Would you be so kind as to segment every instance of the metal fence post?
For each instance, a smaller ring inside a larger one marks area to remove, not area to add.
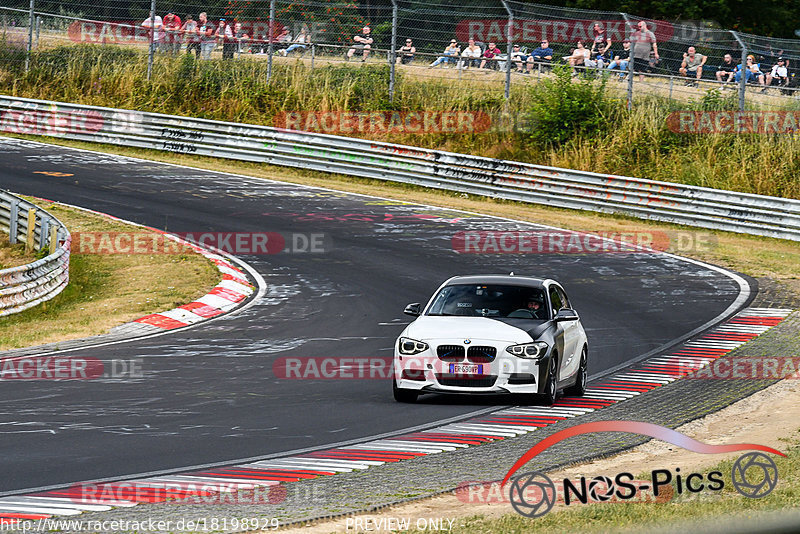
[[[36,30],[35,45],[35,49],[38,50],[39,49],[39,45],[41,29],[41,24],[42,20],[41,16],[37,16],[36,19]]]
[[[512,62],[511,57],[513,46],[513,30],[514,16],[512,11],[506,0],[501,0],[504,7],[508,15],[507,36],[507,65],[505,85],[505,98],[507,101],[510,97],[511,73],[511,66]]]
[[[397,32],[398,10],[398,4],[397,0],[392,0],[392,28],[390,48],[389,59],[390,65],[389,98],[390,102],[394,101],[395,83],[396,59],[396,42]]]
[[[156,0],[151,0],[150,19],[149,51],[148,54],[147,77],[148,82],[151,78],[154,59],[155,45],[155,22],[156,4]]]
[[[18,234],[19,200],[13,199],[10,203],[9,235],[9,243],[12,245],[17,243]]]
[[[268,39],[268,60],[267,81],[268,83],[271,79],[274,49],[273,40],[273,36],[275,32],[275,0],[270,0],[270,3]]]
[[[633,100],[633,89],[634,67],[634,45],[631,43],[629,55],[628,66],[627,95],[627,109],[629,112],[632,108]],[[630,38],[628,35],[628,30],[630,26],[630,19],[626,13],[621,13],[621,14],[625,21],[625,29],[624,38]]]
[[[33,41],[34,28],[35,18],[35,0],[30,0],[29,11],[29,18],[28,39],[26,49],[25,71],[28,72],[30,67],[30,58],[32,49]]]
[[[741,59],[741,65],[739,91],[739,111],[741,112],[745,111],[746,80],[747,82],[746,69],[747,49],[745,44],[734,30],[730,32],[742,48]]]

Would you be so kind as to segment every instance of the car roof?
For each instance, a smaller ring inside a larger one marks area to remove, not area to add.
[[[466,276],[457,276],[453,277],[446,282],[446,285],[467,284],[496,284],[522,286],[533,287],[544,289],[546,283],[553,280],[526,276],[508,275],[470,275]]]

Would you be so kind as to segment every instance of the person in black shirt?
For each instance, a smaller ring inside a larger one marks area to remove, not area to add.
[[[731,82],[734,78],[736,70],[736,64],[733,62],[731,54],[725,54],[721,63],[718,67],[716,73],[716,80],[723,83]]]

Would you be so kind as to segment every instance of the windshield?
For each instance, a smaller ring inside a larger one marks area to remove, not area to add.
[[[545,298],[543,290],[535,287],[502,285],[480,284],[457,284],[447,286],[441,289],[435,297],[427,315],[432,316],[460,316],[514,318],[543,320],[548,319],[545,303]]]

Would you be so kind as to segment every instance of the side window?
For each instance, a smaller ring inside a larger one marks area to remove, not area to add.
[[[571,309],[572,307],[565,293],[562,288],[556,288],[562,302],[562,308],[569,308]]]
[[[553,311],[553,316],[563,307],[560,295],[554,286],[551,286],[549,290],[549,294]]]

